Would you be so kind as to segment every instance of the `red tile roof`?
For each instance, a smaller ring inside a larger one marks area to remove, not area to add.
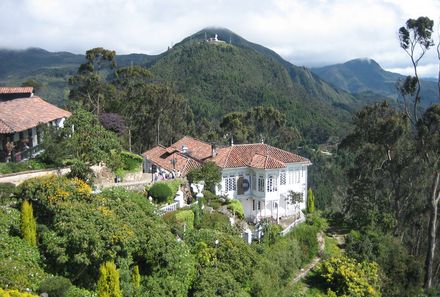
[[[220,168],[229,168],[248,167],[260,169],[265,169],[284,168],[290,163],[295,163],[312,164],[308,159],[281,149],[265,144],[244,144],[221,148],[217,149],[217,155],[212,158],[212,150],[211,145],[195,139],[191,137],[186,136],[168,148],[160,146],[155,147],[144,153],[143,155],[157,165],[169,171],[174,170],[171,161],[174,157],[177,161],[175,168],[183,174],[181,175],[186,175],[190,169],[201,166],[201,162],[208,160],[213,160]],[[190,152],[188,155],[184,154],[180,151],[182,144],[186,146]]]
[[[186,146],[188,150],[188,155],[198,160],[203,160],[212,156],[212,147],[211,145],[207,143],[193,138],[189,136],[184,136],[183,138],[179,140],[175,143],[170,146],[180,151],[182,151],[182,146]]]
[[[172,172],[175,167],[175,170],[180,172],[183,177],[192,169],[202,166],[199,162],[177,151],[173,151],[169,152],[169,148],[166,148],[162,146],[157,146],[141,154],[144,155],[143,156],[154,163],[160,167]],[[177,160],[174,168],[172,161],[172,159]]]
[[[45,101],[36,95],[31,97],[14,99],[0,102],[0,133],[5,134],[23,131],[35,127],[41,123],[47,123],[57,119],[68,117],[72,114]]]
[[[225,168],[249,167],[262,169],[283,168],[289,163],[301,163],[310,164],[309,160],[305,158],[289,152],[274,147],[266,144],[242,144],[218,149],[218,155],[212,159],[220,168]]]
[[[0,87],[0,94],[18,94],[33,93],[33,87]]]

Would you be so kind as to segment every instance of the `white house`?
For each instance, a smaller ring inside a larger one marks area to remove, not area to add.
[[[297,155],[266,144],[240,144],[218,149],[217,154],[212,159],[222,170],[222,181],[216,191],[216,195],[226,195],[227,197],[240,200],[244,208],[245,218],[256,221],[262,218],[271,217],[276,219],[297,214],[299,210],[306,208],[307,186],[307,169],[311,162],[307,159]],[[290,190],[303,196],[302,203],[292,204],[289,194]]]
[[[246,219],[255,222],[263,218],[271,218],[275,219],[298,214],[300,210],[306,208],[307,190],[307,167],[312,164],[308,159],[281,149],[263,143],[253,144],[240,144],[219,148],[187,136],[167,148],[157,146],[143,154],[147,161],[163,170],[171,171],[177,169],[186,174],[188,165],[195,166],[209,160],[215,162],[222,170],[222,180],[216,190],[216,195],[224,195],[231,199],[237,199],[242,203]],[[290,190],[303,196],[302,203],[292,204],[289,194]],[[178,161],[173,164],[172,160]]]

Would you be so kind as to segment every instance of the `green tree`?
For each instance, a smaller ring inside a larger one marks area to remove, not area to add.
[[[201,167],[190,170],[187,175],[188,180],[192,183],[203,181],[205,182],[205,186],[207,190],[214,192],[216,186],[221,180],[221,172],[220,168],[216,164],[216,162],[208,161],[203,163]]]
[[[24,200],[22,204],[21,211],[21,232],[23,239],[27,241],[30,245],[35,246],[36,244],[36,221],[33,214],[33,209],[32,204],[27,201],[29,200]]]
[[[106,104],[113,99],[116,95],[114,86],[106,80],[107,75],[113,72],[116,65],[115,58],[116,52],[102,48],[95,48],[87,51],[86,54],[86,62],[80,65],[76,75],[69,79],[69,84],[71,88],[69,95],[69,99],[80,104],[85,109],[98,115],[103,111]]]
[[[99,277],[97,285],[97,291],[98,297],[122,297],[122,293],[120,289],[119,282],[119,273],[117,269],[116,270],[116,265],[112,262],[106,262],[102,264],[99,270]]]
[[[418,113],[419,111],[417,107],[421,100],[420,93],[420,81],[418,76],[417,67],[421,59],[434,43],[431,36],[432,35],[434,22],[427,17],[420,17],[417,19],[408,19],[405,26],[401,27],[399,31],[400,46],[407,53],[410,58],[415,76],[408,76],[404,81],[400,87],[401,94],[405,100],[408,95],[413,97],[413,106],[412,117],[407,108],[406,100],[404,105],[405,111],[409,117],[413,120],[413,124],[416,124],[418,120]]]
[[[315,201],[312,189],[310,188],[308,189],[307,206],[307,212],[309,213],[313,213],[315,210]]]
[[[45,149],[40,158],[46,162],[53,163],[57,165],[61,165],[68,159],[77,159],[74,163],[77,177],[87,177],[91,178],[90,172],[84,167],[84,163],[88,167],[103,162],[113,170],[117,169],[113,164],[120,165],[119,152],[122,149],[116,134],[105,129],[101,124],[96,116],[89,112],[83,109],[77,109],[65,122],[64,128],[58,129],[48,129],[45,133],[45,141],[42,147]]]

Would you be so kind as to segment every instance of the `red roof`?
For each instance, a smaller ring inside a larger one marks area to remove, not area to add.
[[[248,167],[260,169],[265,169],[284,168],[291,163],[295,163],[312,164],[308,159],[281,149],[265,144],[241,144],[217,149],[217,155],[212,158],[212,146],[199,140],[186,136],[167,148],[160,146],[156,146],[142,155],[157,165],[169,171],[173,170],[172,160],[175,159],[176,163],[175,167],[176,171],[180,171],[185,176],[191,168],[199,167],[203,161],[212,160],[221,168],[229,168]],[[181,152],[182,146],[186,146],[189,152],[187,155]]]
[[[184,146],[188,149],[188,153],[187,154],[194,158],[198,160],[203,160],[212,156],[212,148],[211,144],[195,139],[189,136],[184,136],[183,138],[179,140],[175,143],[170,146],[180,151],[181,151]]]
[[[300,156],[266,144],[242,144],[218,149],[218,155],[212,159],[219,167],[224,168],[249,167],[262,169],[283,168],[289,163],[301,163],[310,164],[309,160]]]
[[[30,97],[14,99],[0,102],[0,133],[6,134],[23,131],[35,127],[41,123],[47,123],[57,119],[68,117],[72,114],[71,113],[47,102],[37,96]]]
[[[180,172],[182,176],[185,176],[191,169],[195,168],[200,167],[200,163],[193,159],[176,151],[170,153],[168,149],[161,146],[157,146],[143,153],[142,155],[157,165],[169,171],[175,170]],[[173,160],[175,160],[175,166],[173,166]]]
[[[33,87],[0,87],[0,94],[20,94],[33,93]]]

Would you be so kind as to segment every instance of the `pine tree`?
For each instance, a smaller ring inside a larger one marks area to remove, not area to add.
[[[97,289],[98,297],[122,297],[122,293],[120,289],[119,278],[119,273],[114,263],[109,261],[102,264],[99,270],[99,277],[97,285]]]
[[[310,187],[308,191],[307,206],[307,212],[309,213],[313,213],[315,210],[314,196],[311,188]]]
[[[22,202],[21,215],[21,232],[23,239],[27,241],[30,245],[35,246],[36,244],[36,221],[33,214],[33,209],[31,204],[26,200]]]

